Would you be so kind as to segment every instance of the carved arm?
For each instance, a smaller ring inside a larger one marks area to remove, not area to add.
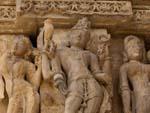
[[[54,59],[53,58],[51,62],[53,73],[54,71],[54,79],[55,85],[60,91],[63,95],[66,95],[68,93],[67,88],[66,79],[65,75],[62,70],[61,67],[60,59],[59,58],[57,54]]]
[[[0,99],[4,99],[5,95],[4,97],[4,83],[1,73],[0,76]]]
[[[41,68],[41,63],[38,63],[37,69],[36,70],[36,66],[30,62],[27,62],[27,66],[26,64],[27,68],[27,75],[26,73],[27,77],[27,80],[32,83],[36,90],[38,90],[39,86],[40,86],[41,78],[42,69],[41,71],[42,66]]]
[[[100,70],[97,56],[93,54],[91,54],[90,61],[90,68],[94,76],[100,83],[109,85],[111,83],[111,79],[109,75],[105,73],[101,70]]]
[[[131,109],[130,102],[131,99],[130,94],[130,90],[128,82],[127,74],[126,69],[123,65],[120,69],[120,85],[121,93],[123,104],[124,109],[124,113],[131,113]]]

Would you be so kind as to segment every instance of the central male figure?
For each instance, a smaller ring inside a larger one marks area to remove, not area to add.
[[[56,53],[56,57],[52,62],[52,68],[55,73],[54,76],[54,80],[56,85],[61,92],[66,96],[65,105],[65,112],[63,113],[96,113],[99,111],[101,103],[102,103],[104,91],[103,92],[103,88],[98,82],[98,81],[102,84],[107,84],[109,78],[108,78],[106,74],[99,70],[98,60],[95,54],[91,53],[90,51],[84,50],[85,47],[90,37],[89,24],[90,26],[89,20],[88,22],[87,18],[82,18],[84,19],[79,20],[77,24],[74,26],[69,34],[70,42],[70,46],[68,47],[62,47],[58,48]]]

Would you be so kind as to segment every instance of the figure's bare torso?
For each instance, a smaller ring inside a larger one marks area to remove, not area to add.
[[[143,64],[139,62],[129,62],[127,65],[128,69],[127,70],[127,74],[132,87],[133,87],[133,89],[136,95],[139,96],[146,95],[150,93],[150,88],[148,87],[150,87],[149,83],[150,85],[149,78],[149,73],[148,68],[149,66],[145,64]]]
[[[82,50],[69,48],[65,47],[67,48],[64,48],[60,50],[58,50],[59,57],[63,68],[68,78],[68,81],[76,80],[78,79],[82,79],[92,77],[91,74],[91,73],[88,68],[90,59],[90,52]]]
[[[25,69],[25,64],[24,60],[20,59],[17,59],[13,56],[6,56],[3,60],[2,64],[1,65],[1,71],[3,74],[4,79],[6,76],[6,78],[10,76],[12,76],[12,79],[23,79],[25,75],[25,71],[26,67]]]
[[[4,79],[6,84],[6,90],[9,96],[12,94],[12,90],[15,90],[15,93],[18,89],[22,90],[19,88],[22,88],[27,85],[27,86],[31,86],[30,85],[27,81],[23,80],[25,79],[26,71],[26,64],[27,62],[25,60],[14,57],[16,56],[11,56],[8,54],[7,56],[7,54],[3,56],[2,55],[1,60],[0,71],[2,76],[3,76]]]

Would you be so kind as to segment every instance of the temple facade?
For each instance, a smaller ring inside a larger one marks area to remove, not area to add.
[[[135,88],[132,81],[132,78],[129,77],[128,85],[131,91],[130,99],[128,103],[132,103],[130,107],[131,112],[126,109],[124,103],[124,98],[128,98],[122,90],[126,90],[126,86],[121,89],[120,86],[125,83],[120,78],[120,71],[123,64],[130,62],[129,57],[127,62],[124,56],[124,50],[129,50],[124,46],[129,43],[125,43],[125,38],[129,36],[134,36],[141,40],[144,46],[145,51],[146,61],[139,60],[140,63],[147,65],[150,63],[148,60],[150,56],[149,52],[150,48],[150,0],[1,0],[0,5],[0,56],[2,57],[7,51],[11,51],[14,45],[14,40],[19,37],[27,37],[30,41],[32,46],[35,50],[31,56],[39,56],[36,54],[42,54],[43,48],[38,47],[38,41],[41,41],[39,37],[43,30],[45,25],[45,20],[50,19],[53,26],[53,33],[51,37],[54,42],[56,46],[55,50],[60,49],[61,51],[58,56],[62,59],[61,64],[66,78],[64,77],[70,92],[77,92],[69,87],[80,87],[76,85],[74,86],[68,84],[72,84],[72,83],[69,77],[75,75],[76,73],[66,66],[67,64],[71,66],[73,62],[75,67],[81,66],[73,59],[83,59],[79,56],[74,57],[65,57],[74,54],[81,54],[86,50],[97,55],[99,61],[100,69],[103,73],[108,74],[111,79],[110,87],[104,87],[102,100],[106,100],[103,105],[103,102],[99,103],[102,106],[96,106],[104,110],[87,112],[84,106],[84,102],[87,104],[88,108],[92,102],[88,105],[88,99],[83,99],[77,110],[68,111],[66,107],[68,105],[67,101],[69,97],[59,91],[54,85],[58,78],[62,79],[60,75],[54,74],[54,80],[48,84],[44,82],[40,82],[40,85],[36,92],[39,93],[40,98],[38,102],[42,104],[32,106],[38,108],[33,111],[28,111],[27,104],[19,103],[27,106],[18,111],[16,106],[16,111],[10,112],[11,108],[9,106],[11,95],[10,98],[7,91],[7,87],[4,87],[4,92],[5,98],[0,100],[0,113],[150,113],[150,103],[147,102],[148,108],[142,108],[143,112],[138,111],[136,104],[137,101],[134,95]],[[89,41],[84,49],[78,53],[72,53],[78,50],[72,50],[70,43],[74,43],[69,40],[78,36],[78,32],[81,35],[78,37],[89,37],[84,34],[90,32],[89,38],[90,37]],[[95,92],[95,97],[98,92],[94,91],[95,86],[98,91],[99,86],[104,86],[100,84],[98,87],[94,85],[92,86],[88,85],[92,82],[87,83],[89,81],[85,79],[86,83],[85,87],[92,87],[93,89],[87,88],[85,94],[91,91]],[[51,64],[51,60],[53,63],[53,58],[48,58],[41,55],[42,59],[51,59],[44,62],[50,62],[50,67],[55,70],[57,64]],[[4,85],[6,85],[7,80],[4,75],[2,75],[2,79],[4,83],[0,88]],[[29,61],[36,65],[34,58],[36,59],[36,57],[31,57],[25,60],[32,59]],[[0,74],[3,74],[3,67],[2,63],[0,61]],[[63,62],[64,58],[68,59],[70,58],[72,62],[69,61]],[[26,100],[28,101],[36,99],[35,97]],[[103,57],[103,50],[104,49],[105,54]],[[40,78],[44,80],[44,75]],[[141,79],[140,83],[144,78],[136,78]],[[150,90],[150,81],[148,87]],[[46,67],[41,69],[43,70],[46,69],[47,65]],[[132,68],[132,66],[128,66],[126,67]],[[89,69],[91,73],[94,71]],[[137,87],[140,89],[142,85]],[[23,100],[15,100],[19,102]],[[15,105],[15,101],[11,103]],[[73,106],[76,108],[78,104]],[[134,47],[135,44],[130,44]],[[64,46],[70,49],[63,48]],[[38,67],[35,66],[38,72]],[[144,75],[141,70],[141,75]],[[29,90],[29,94],[30,93],[33,92]],[[106,45],[108,48],[104,48]],[[44,74],[44,71],[40,72]],[[29,77],[25,77],[25,80]],[[20,96],[16,97],[14,98],[19,98]],[[89,62],[87,59],[86,63]],[[89,21],[83,19],[85,18]],[[26,99],[28,97],[25,95]],[[96,108],[91,108],[91,110]],[[80,84],[80,81],[77,82]],[[25,92],[28,92],[26,89]],[[19,95],[20,93],[15,94]],[[91,62],[95,62],[94,60]],[[29,89],[29,87],[25,86]],[[150,98],[150,94],[148,97]],[[88,21],[90,24],[89,26]],[[73,73],[70,75],[68,74]],[[1,93],[0,96],[1,99]]]

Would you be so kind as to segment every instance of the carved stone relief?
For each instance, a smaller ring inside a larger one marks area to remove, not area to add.
[[[81,18],[77,23],[67,34],[66,37],[68,37],[66,41],[56,45],[52,39],[54,29],[51,20],[46,20],[44,26],[39,35],[37,39],[37,48],[32,47],[31,43],[28,38],[22,35],[14,35],[13,38],[6,39],[2,39],[2,46],[5,51],[1,51],[0,64],[1,79],[0,86],[0,95],[1,101],[8,97],[8,103],[3,106],[7,106],[6,113],[38,113],[40,109],[40,113],[47,113],[51,112],[56,113],[72,113],[76,112],[83,113],[111,113],[112,96],[110,87],[111,83],[110,55],[109,52],[108,43],[110,39],[110,35],[107,34],[107,32],[100,34],[93,31],[93,36],[97,37],[93,40],[99,40],[97,44],[98,51],[92,53],[93,42],[90,36],[90,21],[86,18]],[[83,50],[86,48],[86,44],[87,42],[87,50]],[[99,62],[103,62],[101,67]],[[6,88],[6,96],[4,93]],[[101,54],[105,57],[100,57]],[[99,45],[103,45],[100,48]],[[70,67],[67,67],[69,63]],[[62,66],[62,70],[59,66]],[[79,42],[82,40],[82,43]]]
[[[143,40],[140,40],[138,37],[134,36],[130,35],[132,36],[127,36],[124,41],[124,50],[125,48],[124,57],[125,59],[123,60],[127,63],[125,63],[121,66],[120,73],[120,87],[124,109],[124,113],[149,113],[150,111],[150,86],[149,75],[150,67],[149,69],[150,64],[146,64],[146,53]]]
[[[150,17],[150,2],[141,0],[4,0],[0,2],[0,113],[124,113],[150,113],[149,94],[149,77],[150,51],[149,41]],[[140,55],[134,59],[133,57],[135,53]],[[124,49],[123,51],[123,41],[125,37]],[[145,38],[146,46],[144,45],[143,40]],[[34,47],[32,45],[29,36],[32,40]],[[136,34],[138,37],[131,35],[129,34]]]
[[[149,23],[150,15],[150,10],[149,6],[144,6],[145,9],[143,9],[142,5],[141,7],[137,6],[134,7],[135,10],[133,10],[134,20],[135,22],[140,23],[142,22]]]
[[[86,112],[93,113],[98,113],[96,112],[104,113],[111,109],[109,104],[108,106],[106,106],[102,104],[106,104],[108,100],[106,99],[109,98],[104,96],[109,96],[108,92],[106,92],[105,85],[107,86],[110,83],[111,77],[106,73],[101,70],[100,69],[96,55],[95,55],[89,51],[86,51],[82,48],[85,48],[86,44],[87,41],[88,43],[88,38],[90,38],[90,30],[89,32],[90,22],[86,19],[88,18],[84,18],[78,21],[78,22],[72,29],[68,35],[69,39],[69,45],[65,45],[59,46],[59,47],[56,52],[56,58],[52,60],[52,68],[55,72],[54,76],[54,80],[56,85],[62,94],[66,97],[65,102],[65,109],[64,113],[77,113],[75,112],[84,113],[88,113]],[[88,65],[92,67],[88,70]],[[100,82],[96,82],[96,78],[98,81]],[[81,43],[79,42],[82,41]],[[87,62],[88,64],[85,63]]]
[[[41,16],[52,13],[59,13],[72,15],[73,14],[83,14],[94,15],[92,14],[103,15],[105,14],[112,15],[118,14],[123,15],[130,15],[132,11],[131,10],[131,6],[130,2],[124,1],[97,1],[87,0],[89,1],[81,0],[82,1],[74,0],[53,0],[49,1],[45,0],[44,1],[36,0],[24,0],[20,3],[22,4],[18,4],[19,10],[21,14],[26,14],[28,13],[37,14],[40,16]]]
[[[16,17],[16,7],[14,6],[0,6],[0,20],[11,21],[15,19]]]

